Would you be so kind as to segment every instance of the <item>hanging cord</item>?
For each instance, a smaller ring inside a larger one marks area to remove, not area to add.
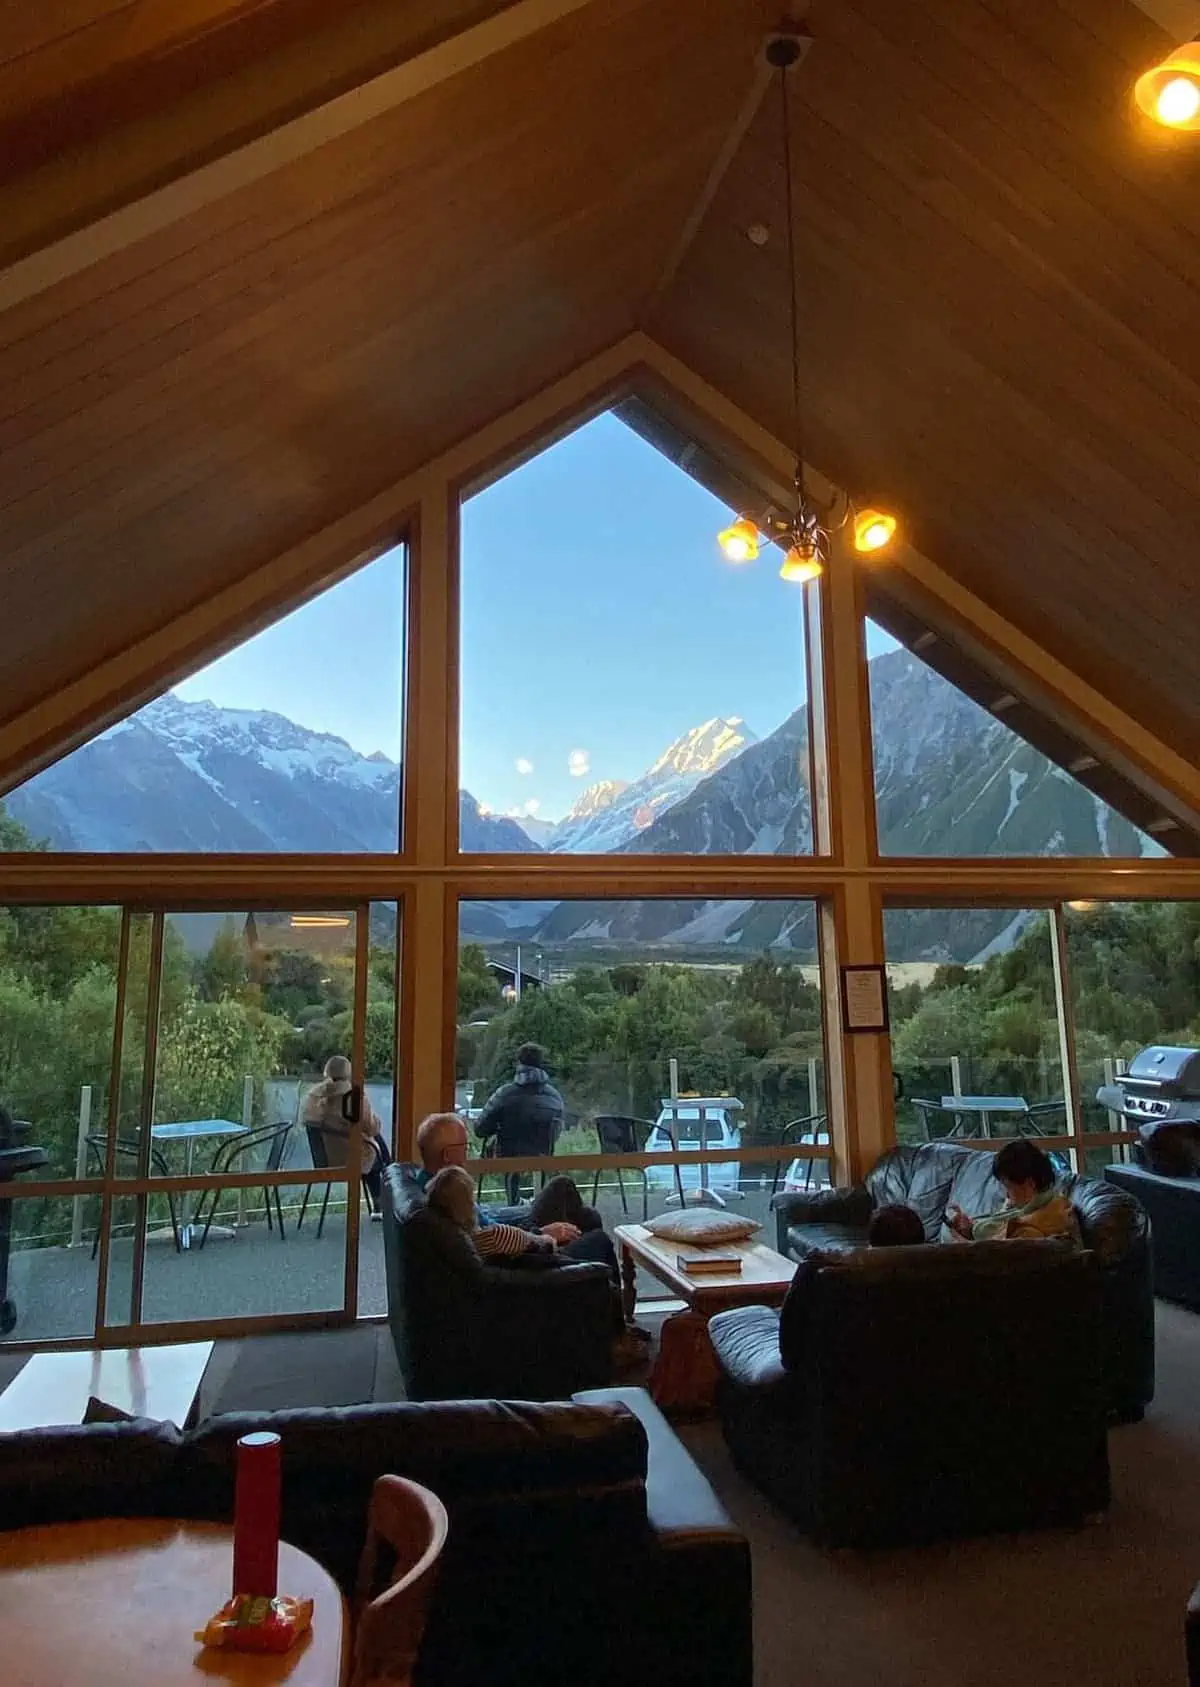
[[[790,316],[792,379],[792,432],[796,455],[795,484],[798,517],[803,517],[807,510],[805,479],[804,444],[802,432],[800,396],[799,299],[799,276],[796,253],[792,144],[788,84],[789,67],[781,66],[779,72],[780,78],[787,223],[787,252],[790,275]]]

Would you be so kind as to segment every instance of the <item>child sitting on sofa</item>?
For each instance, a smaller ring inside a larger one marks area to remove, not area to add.
[[[995,1156],[993,1175],[1005,1187],[1006,1203],[995,1213],[972,1219],[955,1204],[946,1210],[946,1224],[955,1238],[967,1241],[1061,1239],[1080,1243],[1079,1227],[1070,1199],[1059,1186],[1052,1163],[1046,1154],[1033,1143],[1023,1139],[1007,1143]]]

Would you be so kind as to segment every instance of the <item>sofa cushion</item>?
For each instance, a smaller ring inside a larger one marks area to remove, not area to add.
[[[865,1181],[876,1207],[899,1202],[913,1207],[921,1218],[928,1241],[936,1240],[956,1176],[969,1161],[984,1162],[990,1171],[990,1157],[948,1143],[932,1143],[913,1146],[902,1146],[883,1155]]]
[[[867,1227],[820,1223],[808,1225],[793,1225],[788,1232],[788,1249],[790,1257],[799,1262],[815,1257],[824,1257],[865,1248],[867,1244]]]
[[[566,1404],[479,1401],[430,1404],[406,1403],[229,1414],[211,1420],[185,1437],[174,1487],[184,1515],[220,1519],[232,1517],[237,1439],[245,1434],[268,1429],[282,1437],[282,1520],[285,1537],[323,1562],[346,1589],[353,1587],[372,1484],[381,1473],[401,1474],[430,1487],[444,1502],[459,1527],[467,1510],[518,1508],[530,1515],[561,1508],[561,1497],[591,1491],[596,1522],[617,1530],[645,1527],[646,1438],[638,1420],[617,1403],[585,1408]]]
[[[182,1439],[175,1426],[145,1419],[118,1423],[57,1426],[0,1434],[0,1527],[15,1528],[95,1518],[171,1515],[175,1510],[173,1475]]]

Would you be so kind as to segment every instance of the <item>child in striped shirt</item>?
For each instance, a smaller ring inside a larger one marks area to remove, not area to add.
[[[462,1167],[446,1166],[431,1179],[426,1190],[428,1204],[469,1234],[479,1255],[486,1260],[506,1260],[532,1254],[553,1254],[557,1248],[552,1237],[504,1223],[479,1225],[474,1182]]]

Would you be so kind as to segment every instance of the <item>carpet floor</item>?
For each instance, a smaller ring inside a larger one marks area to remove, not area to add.
[[[1200,1578],[1200,1316],[1159,1302],[1157,1396],[1144,1423],[1115,1430],[1109,1439],[1115,1501],[1105,1519],[1080,1531],[1051,1531],[955,1542],[932,1548],[877,1553],[823,1552],[812,1547],[730,1464],[718,1427],[710,1422],[683,1428],[682,1436],[751,1542],[755,1585],[756,1687],[998,1687],[1018,1682],[1024,1687],[1184,1687],[1182,1624],[1189,1591]],[[1020,1456],[1020,1448],[995,1448],[995,1457]]]

